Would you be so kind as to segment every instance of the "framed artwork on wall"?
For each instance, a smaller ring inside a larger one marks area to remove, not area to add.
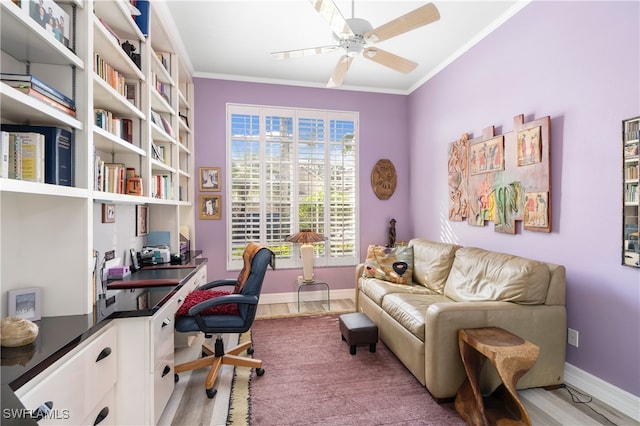
[[[199,200],[199,218],[205,220],[216,220],[221,219],[221,195],[200,195]]]
[[[106,203],[102,203],[102,223],[114,223],[115,221],[115,211],[116,207],[115,204]]]
[[[36,321],[41,319],[41,288],[36,287],[13,290],[8,291],[8,310],[9,316],[18,317],[32,321]]]
[[[136,205],[136,236],[141,236],[149,234],[149,210],[148,206],[144,205]]]
[[[221,188],[221,184],[220,167],[199,167],[199,187],[200,191],[208,191],[219,192]]]

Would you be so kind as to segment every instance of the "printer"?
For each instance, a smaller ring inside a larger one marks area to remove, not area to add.
[[[143,247],[141,254],[141,260],[143,265],[150,265],[166,263],[171,263],[171,257],[170,248],[165,245],[158,245],[156,246],[147,246]]]

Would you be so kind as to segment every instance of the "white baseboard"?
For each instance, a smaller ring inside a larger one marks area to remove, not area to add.
[[[259,304],[291,303],[297,303],[298,292],[289,292],[287,293],[262,293],[260,297]],[[335,290],[330,290],[330,300],[349,299],[354,299],[355,289],[337,289]],[[301,295],[301,299],[306,301],[311,300],[326,300],[326,289],[322,288],[321,290],[312,290],[314,291],[304,290],[304,299]]]
[[[568,363],[565,363],[564,378],[566,383],[579,389],[580,390],[605,403],[635,420],[640,422],[640,398],[608,383],[599,378],[588,373]]]

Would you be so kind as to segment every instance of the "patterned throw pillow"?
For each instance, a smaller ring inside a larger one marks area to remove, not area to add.
[[[201,302],[220,296],[232,294],[232,292],[216,290],[195,290],[188,294],[183,303],[177,311],[175,315],[178,316],[188,316],[189,309]],[[228,303],[208,308],[200,312],[201,315],[219,314],[238,315],[239,311],[237,303]]]
[[[409,246],[398,246],[393,248],[389,248],[382,246],[370,245],[368,248],[367,258],[364,266],[363,277],[375,278],[399,284],[412,284],[413,264],[413,247]]]

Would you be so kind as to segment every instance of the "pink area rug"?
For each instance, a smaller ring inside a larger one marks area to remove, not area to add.
[[[356,356],[349,355],[349,346],[342,341],[339,329],[338,315],[320,315],[258,320],[253,323],[252,334],[255,350],[254,357],[262,360],[266,373],[262,376],[251,375],[249,406],[250,425],[465,425],[451,403],[439,405],[430,396],[426,390],[382,342],[378,342],[376,353],[370,353],[367,346],[358,347]]]

